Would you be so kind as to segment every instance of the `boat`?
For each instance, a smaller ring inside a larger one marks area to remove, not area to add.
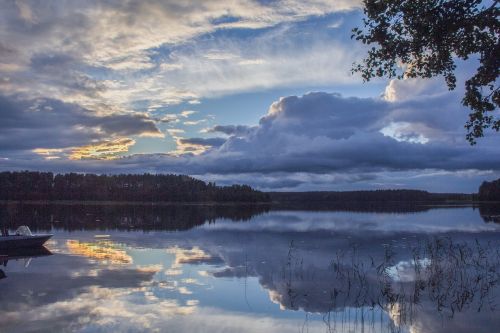
[[[0,249],[7,249],[30,248],[41,247],[48,240],[54,235],[50,234],[32,234],[28,226],[20,226],[13,235],[6,235],[0,236]]]

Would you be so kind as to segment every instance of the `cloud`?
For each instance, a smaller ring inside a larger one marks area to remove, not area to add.
[[[223,138],[188,138],[186,139],[180,139],[180,143],[183,144],[187,144],[203,146],[212,147],[219,147],[227,141]]]
[[[158,104],[171,102],[177,98],[174,92],[181,91],[187,93],[183,99],[193,98],[189,94],[196,98],[219,96],[246,91],[255,91],[281,87],[311,86],[339,84],[348,85],[358,84],[362,81],[350,73],[350,68],[353,61],[362,55],[362,47],[353,46],[347,49],[344,43],[325,33],[309,31],[310,27],[300,27],[287,26],[264,32],[253,38],[242,39],[238,37],[200,38],[197,42],[172,48],[166,61],[169,67],[167,71],[158,70],[155,80],[141,79],[136,83],[148,90],[155,91],[157,95],[149,97],[156,100]],[[183,69],[171,70],[172,65]]]
[[[157,128],[153,120],[144,114],[115,114],[108,116],[100,117],[94,120],[94,124],[100,127],[103,131],[117,135],[137,135],[151,137],[164,137],[163,133]]]
[[[49,0],[42,5],[35,1],[10,1],[0,11],[0,31],[6,32],[0,36],[0,94],[19,112],[11,112],[2,108],[3,125],[0,137],[0,158],[19,161],[15,168],[27,165],[44,167],[39,160],[57,159],[61,167],[69,157],[93,155],[107,158],[126,154],[133,141],[139,142],[132,151],[141,153],[145,142],[137,137],[163,137],[160,127],[182,122],[181,126],[197,126],[209,118],[204,115],[192,120],[194,110],[170,111],[167,107],[184,102],[195,105],[206,98],[246,91],[283,87],[340,83],[351,84],[357,81],[349,72],[350,65],[361,49],[344,46],[341,34],[333,34],[310,24],[315,22],[327,26],[322,17],[351,15],[360,8],[360,1],[316,1],[306,4],[297,0],[273,2],[237,1],[192,1],[180,4],[176,1],[137,1],[75,2],[63,3]],[[171,155],[207,153],[207,147],[216,148],[222,145],[222,138],[203,142],[181,137],[177,134],[166,138],[167,145],[157,140],[150,151],[168,152],[175,143],[178,147]],[[38,102],[48,112],[29,115],[24,111]],[[237,124],[230,136],[246,136],[250,133]],[[70,167],[75,169],[102,168],[88,162]],[[95,155],[105,146],[109,148],[107,153]],[[104,169],[122,168],[115,165]],[[181,165],[183,161],[168,162]],[[11,137],[20,138],[12,142]]]
[[[177,114],[165,114],[157,120],[163,123],[179,123],[182,119],[186,119],[190,117],[190,116],[199,112],[196,111],[189,110],[185,110]],[[199,124],[208,121],[205,119],[200,119],[202,120],[194,121],[183,121],[183,124],[189,126],[197,125]]]
[[[40,149],[63,149],[87,145],[90,143],[95,144],[104,140],[113,140],[130,136],[163,136],[162,132],[157,128],[155,122],[145,114],[135,113],[115,113],[107,115],[100,115],[93,111],[86,109],[74,104],[66,103],[52,99],[39,99],[29,100],[13,97],[0,96],[0,114],[2,118],[0,125],[0,151],[14,151]]]
[[[201,120],[193,121],[187,121],[183,122],[184,125],[189,126],[193,126],[201,124],[207,121],[207,119],[199,119]]]
[[[410,222],[401,224],[401,214],[363,215],[355,217],[344,212],[331,213],[319,212],[309,213],[276,211],[254,217],[251,224],[242,223],[238,224],[222,221],[189,231],[187,235],[172,234],[166,236],[150,237],[146,244],[161,248],[174,244],[168,251],[176,254],[175,263],[204,264],[208,261],[198,259],[219,258],[219,262],[208,274],[217,278],[226,277],[234,278],[257,277],[260,285],[268,291],[270,298],[284,309],[294,310],[301,309],[308,312],[327,313],[334,310],[341,311],[376,304],[377,300],[386,302],[380,293],[380,280],[371,261],[379,263],[384,260],[386,248],[379,244],[390,244],[393,238],[410,239],[408,235],[426,240],[429,233],[448,235],[452,232],[457,238],[467,237],[469,232],[495,230],[494,226],[485,225],[474,210],[456,210],[451,218],[446,219],[445,225],[435,226],[435,215],[431,214],[427,218],[422,214],[408,214],[404,217]],[[431,316],[435,303],[426,301],[422,298],[424,308],[419,309],[428,319],[443,324],[440,315]],[[393,252],[393,263],[409,261],[412,254],[404,250]],[[368,273],[359,281],[349,280],[353,269]],[[493,234],[478,233],[480,242],[487,242]],[[462,309],[465,317],[472,314],[476,309],[472,308]],[[201,276],[206,276],[205,267],[196,267]],[[137,246],[145,246],[145,239],[137,240]],[[341,293],[348,289],[348,283],[354,292]],[[341,263],[336,269],[332,268],[335,262]],[[410,298],[401,298],[403,303]],[[496,296],[497,290],[490,295]],[[359,244],[359,248],[352,245]],[[204,305],[201,298],[200,305]]]
[[[144,154],[121,157],[109,163],[101,162],[92,162],[73,165],[68,169],[138,172],[149,171],[186,173],[226,184],[241,181],[267,189],[276,188],[287,189],[308,186],[322,186],[339,188],[376,188],[388,186],[401,187],[407,186],[421,188],[426,184],[431,188],[454,187],[450,182],[465,181],[469,192],[475,190],[481,178],[498,176],[500,161],[494,136],[487,136],[478,146],[470,147],[464,139],[463,122],[466,116],[466,110],[457,108],[458,94],[438,95],[421,100],[417,98],[392,101],[372,98],[345,97],[334,93],[315,92],[300,96],[286,96],[272,104],[257,126],[216,126],[207,130],[208,133],[225,133],[227,138],[182,138],[183,129],[167,129],[176,141],[177,149],[169,154]],[[126,134],[114,128],[112,121],[105,121],[100,129],[121,135]],[[45,161],[56,167],[68,168],[64,161]],[[36,148],[61,148],[56,145]],[[142,122],[148,118],[131,118]],[[38,105],[36,109],[44,109],[45,105]],[[432,183],[433,178],[441,183]],[[417,175],[429,175],[423,178]],[[3,163],[8,167],[9,161]]]
[[[210,133],[221,133],[232,136],[236,136],[239,137],[248,135],[249,133],[252,129],[252,127],[243,125],[217,125],[213,127],[206,129],[205,132]]]
[[[449,235],[453,233],[457,239],[469,239],[471,231],[481,244],[495,238],[494,233],[476,232],[499,229],[481,222],[477,211],[459,209],[447,213],[446,228],[438,229],[434,222],[443,210],[436,210],[434,214],[408,214],[403,217],[410,223],[401,223],[401,214],[362,214],[353,218],[353,214],[316,212],[310,213],[276,211],[256,216],[251,223],[238,223],[217,219],[214,223],[182,233],[153,232],[135,237],[129,233],[113,233],[123,252],[135,254],[134,259],[140,261],[150,252],[156,256],[147,256],[148,267],[131,267],[122,263],[99,264],[92,260],[108,256],[95,249],[87,258],[61,253],[48,259],[51,264],[32,262],[28,270],[17,271],[14,264],[5,282],[10,286],[4,290],[0,323],[5,332],[60,331],[70,327],[75,330],[102,331],[161,331],[166,327],[175,332],[285,332],[304,328],[304,311],[309,312],[307,326],[312,331],[326,331],[328,324],[343,323],[352,327],[395,327],[383,309],[372,314],[364,305],[372,308],[380,298],[380,280],[373,279],[371,257],[378,264],[388,254],[383,244],[389,244],[397,237],[402,245],[414,244],[416,239],[428,239],[429,227],[437,234]],[[427,332],[466,332],[482,328],[491,332],[497,321],[496,313],[484,309],[478,314],[474,305],[455,312],[453,320],[445,318],[436,310],[437,303],[422,298],[412,322],[398,328]],[[411,260],[411,252],[395,245],[391,259],[396,263]],[[164,265],[170,263],[185,273],[163,277]],[[242,289],[231,294],[226,286],[234,283]],[[244,280],[221,281],[220,277],[250,277]],[[410,285],[395,285],[394,291],[412,290]],[[158,255],[165,252],[176,256],[171,262]],[[256,304],[258,309],[267,307],[267,317],[255,312]],[[499,296],[497,289],[490,291],[492,299]],[[27,286],[36,293],[20,293]],[[217,289],[200,288],[205,282]],[[285,313],[278,310],[278,305],[290,311]],[[118,249],[112,244],[107,244],[109,249]],[[200,278],[198,286],[192,277]],[[217,297],[219,292],[230,297]],[[192,291],[190,296],[179,294]],[[350,287],[350,293],[341,292]],[[279,304],[270,304],[268,298]],[[366,321],[357,321],[363,315]],[[88,255],[88,250],[78,253]],[[355,275],[367,271],[367,275]]]
[[[360,7],[360,2],[347,0],[327,1],[320,0],[304,5],[301,1],[257,2],[241,0],[229,4],[225,1],[193,1],[180,5],[176,1],[138,0],[119,1],[113,0],[102,3],[93,1],[64,3],[49,0],[42,5],[34,1],[13,1],[6,3],[0,15],[0,30],[7,32],[2,35],[0,71],[9,79],[0,85],[0,89],[4,93],[24,94],[30,98],[47,97],[80,104],[87,107],[97,108],[101,103],[129,107],[139,101],[147,101],[152,105],[176,103],[185,100],[194,101],[212,91],[224,92],[243,89],[239,74],[251,74],[252,67],[265,64],[262,70],[243,86],[259,86],[263,84],[255,81],[266,79],[264,71],[277,68],[268,84],[273,84],[287,66],[279,66],[279,61],[259,56],[235,53],[233,49],[225,50],[222,46],[227,42],[205,43],[200,49],[184,51],[183,46],[198,44],[200,38],[222,31],[245,29],[259,31],[300,23],[310,18],[337,13],[345,13]],[[244,47],[246,41],[232,41]],[[238,67],[250,67],[243,72]],[[199,58],[191,62],[191,55]],[[259,47],[260,43],[248,47]],[[221,63],[210,66],[210,62]],[[303,51],[302,58],[308,57]]]
[[[74,160],[87,159],[110,159],[117,158],[117,154],[129,152],[128,151],[130,147],[135,144],[135,140],[128,138],[119,138],[121,139],[110,140],[96,143],[72,149],[71,153],[69,158]]]
[[[307,190],[329,190],[357,186],[364,188],[372,181],[379,179],[380,175],[372,174],[331,173],[325,173],[317,174],[305,172],[276,172],[263,174],[255,172],[247,172],[245,173],[217,174],[208,174],[194,175],[195,177],[221,185],[242,184],[240,183],[249,184],[260,189],[268,191]]]
[[[187,110],[185,110],[180,113],[181,118],[182,117],[187,118],[192,115],[197,113],[197,111]]]
[[[259,126],[243,137],[230,136],[224,145],[218,150],[201,157],[208,171],[217,173],[226,172],[302,172],[323,173],[335,171],[354,172],[367,172],[387,170],[442,169],[450,170],[467,169],[496,169],[499,161],[493,156],[488,156],[484,153],[493,147],[487,145],[482,149],[471,149],[457,133],[456,127],[450,128],[449,122],[442,122],[432,117],[437,108],[433,104],[443,105],[444,100],[436,99],[424,102],[392,103],[369,98],[346,98],[337,94],[319,93],[311,93],[300,97],[292,96],[281,99],[270,107],[268,114],[260,120]],[[403,123],[406,127],[400,128],[397,136],[391,137],[382,129]],[[450,117],[459,118],[454,114],[455,110],[440,110],[443,119]],[[426,137],[425,145],[411,139],[415,137]],[[230,134],[234,128],[220,128]],[[210,162],[217,163],[217,168],[211,168]],[[481,154],[487,157],[478,158]],[[420,111],[424,105],[426,110]]]
[[[436,78],[428,79],[415,78],[415,79],[396,80],[394,79],[389,81],[389,83],[386,87],[383,96],[386,100],[391,102],[409,100],[414,99],[416,95],[420,98],[437,96],[445,94],[450,92],[443,85],[440,79]]]
[[[171,136],[175,137],[179,135],[180,134],[186,132],[182,129],[173,128],[171,129],[167,129],[167,131]]]

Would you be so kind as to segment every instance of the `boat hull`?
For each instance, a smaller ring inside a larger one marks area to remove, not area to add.
[[[0,237],[0,249],[11,249],[26,248],[30,248],[41,247],[48,240],[53,236],[50,233],[45,235],[21,236],[14,235],[12,236],[6,236]]]

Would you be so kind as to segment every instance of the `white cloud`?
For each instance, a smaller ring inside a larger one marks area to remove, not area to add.
[[[192,115],[197,113],[197,111],[187,110],[180,112],[180,116],[185,117],[183,118],[187,118]]]
[[[236,65],[261,65],[260,57],[242,58],[240,53],[222,49],[216,43],[211,51],[197,54],[198,60],[187,67],[185,62],[165,60],[160,47],[173,47],[186,44],[198,37],[224,29],[238,28],[255,29],[274,27],[281,24],[299,22],[311,17],[360,8],[360,2],[344,0],[303,2],[294,0],[273,2],[268,4],[243,0],[230,2],[222,1],[192,1],[180,4],[176,1],[109,1],[61,2],[48,0],[41,3],[34,1],[19,1],[7,3],[0,14],[0,69],[3,73],[10,73],[9,82],[0,85],[0,89],[5,93],[22,93],[31,97],[51,97],[95,108],[100,104],[129,107],[132,102],[147,99],[164,104],[177,103],[185,99],[194,100],[209,92],[207,78],[213,75],[216,68],[209,69],[202,77],[202,88],[193,93],[191,89],[197,82],[193,78],[200,60],[225,63],[234,59]],[[49,72],[32,60],[41,56],[57,56],[57,65]],[[184,71],[189,75],[177,85],[178,77],[168,78],[169,73],[181,76]],[[227,91],[231,82],[224,82],[224,87],[219,87],[215,91]],[[103,72],[117,81],[112,85],[106,77],[103,81]],[[139,71],[149,71],[144,77]],[[239,82],[233,78],[232,84]],[[119,81],[119,87],[114,89]]]
[[[199,119],[201,120],[193,121],[185,121],[183,124],[187,126],[193,126],[201,124],[207,121],[207,119]]]
[[[0,91],[22,104],[47,98],[86,107],[80,112],[62,112],[34,108],[33,117],[27,117],[27,109],[15,114],[2,107],[2,118],[17,124],[27,122],[17,133],[10,124],[0,135],[3,158],[9,161],[5,166],[60,168],[68,170],[167,171],[236,179],[234,175],[252,174],[262,176],[264,186],[290,186],[312,180],[317,175],[329,175],[331,182],[354,182],[380,175],[385,172],[408,172],[415,170],[458,172],[465,170],[498,170],[498,148],[489,136],[472,150],[465,142],[463,125],[467,111],[459,106],[459,93],[450,94],[439,79],[390,81],[382,99],[346,98],[335,94],[317,93],[286,97],[274,103],[257,126],[216,126],[204,130],[205,138],[188,138],[180,128],[170,128],[166,131],[177,145],[178,159],[167,154],[130,156],[111,162],[84,161],[70,165],[62,158],[52,161],[38,160],[53,157],[73,147],[94,147],[103,142],[126,142],[118,150],[122,152],[140,135],[163,136],[155,122],[197,124],[201,120],[189,119],[195,111],[189,110],[155,117],[142,113],[126,113],[134,108],[159,115],[165,106],[182,102],[198,104],[201,98],[261,89],[359,83],[360,79],[350,74],[351,63],[364,52],[362,46],[345,42],[342,12],[360,7],[360,1],[279,1],[275,2],[233,1],[230,5],[225,1],[110,1],[105,2],[44,2],[28,1],[7,3],[0,13]],[[304,23],[316,16],[326,17],[332,13],[341,13],[322,26],[334,28],[337,36],[329,29],[322,30]],[[214,132],[225,133],[227,140],[210,137]],[[241,31],[230,28],[256,29],[248,37]],[[276,182],[276,175],[283,177],[286,182]],[[20,142],[12,142],[13,133]]]
[[[168,95],[168,90],[179,89],[189,91],[196,96],[203,97],[224,95],[244,91],[259,90],[278,87],[285,87],[305,85],[350,84],[361,83],[360,79],[351,75],[350,68],[353,60],[359,57],[361,49],[356,47],[346,48],[346,45],[334,41],[324,36],[313,37],[309,42],[301,41],[305,45],[300,48],[286,40],[288,35],[297,32],[286,30],[278,34],[272,33],[253,40],[224,40],[200,42],[193,48],[180,49],[171,54],[176,64],[182,67],[182,71],[170,72],[158,72],[152,87],[160,85],[166,89],[164,93]],[[210,47],[226,50],[224,54],[217,54],[217,61],[209,52]],[[175,82],[175,86],[171,86],[171,82]]]
[[[384,135],[393,138],[398,141],[406,141],[412,143],[418,143],[425,144],[429,142],[429,139],[422,134],[423,130],[419,129],[419,124],[413,124],[405,122],[391,122],[391,123],[379,131]],[[425,131],[426,130],[425,125],[423,125]]]
[[[410,100],[416,98],[435,97],[449,93],[448,89],[443,84],[443,79],[441,78],[424,79],[420,78],[416,78],[412,79],[399,80],[395,79],[389,81],[389,83],[386,87],[383,95],[385,100],[392,102]]]
[[[385,187],[379,184],[422,188],[422,183],[431,187],[440,184],[412,177],[424,172],[441,181],[461,179],[470,191],[475,190],[485,171],[491,177],[499,174],[500,161],[495,137],[491,136],[484,138],[479,146],[472,147],[466,142],[462,126],[466,113],[456,109],[457,95],[437,96],[423,100],[415,99],[398,102],[388,102],[382,99],[343,97],[339,94],[319,93],[310,93],[300,97],[296,96],[284,97],[271,105],[267,114],[262,118],[257,126],[217,126],[206,130],[207,134],[213,132],[226,133],[227,138],[184,138],[184,130],[172,128],[167,130],[177,143],[177,149],[168,154],[148,155],[143,154],[121,158],[107,164],[103,162],[73,165],[69,169],[126,171],[175,172],[200,176],[208,180],[214,179],[225,183],[244,182],[267,189],[274,188],[290,189],[305,184],[330,185],[361,188]],[[50,162],[53,167],[64,166],[64,161],[55,160]],[[466,182],[464,171],[475,173]]]
[[[333,22],[328,25],[328,28],[335,29],[336,29],[342,26],[344,22],[345,21],[341,18]]]

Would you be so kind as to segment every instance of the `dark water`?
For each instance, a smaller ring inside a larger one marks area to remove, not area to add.
[[[147,206],[67,206],[5,205],[0,207],[0,219],[12,228],[25,223],[38,231],[51,230],[55,237],[46,245],[53,255],[43,251],[11,255],[0,275],[0,332],[360,332],[495,332],[500,326],[500,226],[495,207],[422,208],[384,209],[378,212],[372,207],[361,212],[352,207],[343,211],[271,210],[267,207]]]

